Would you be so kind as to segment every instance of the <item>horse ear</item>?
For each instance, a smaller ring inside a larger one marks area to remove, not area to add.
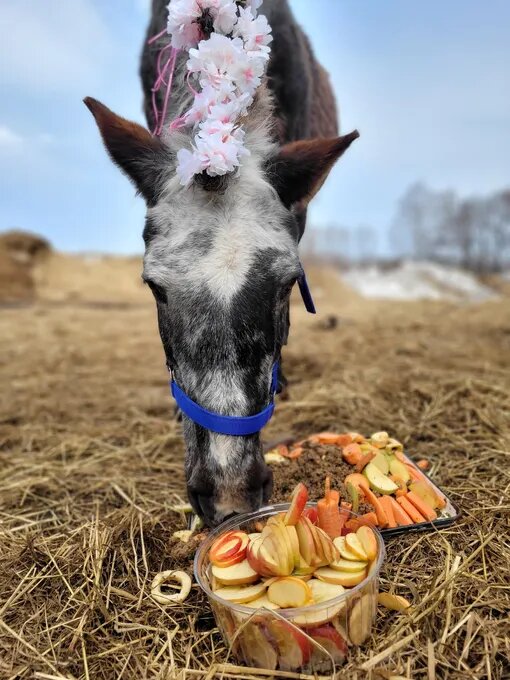
[[[336,138],[318,138],[293,142],[281,147],[278,155],[270,161],[268,169],[271,181],[285,206],[290,208],[294,205],[299,204],[301,208],[305,208],[322,186],[334,164],[347,149],[353,141],[360,136],[356,130],[347,135]]]
[[[157,199],[158,189],[161,183],[166,158],[168,153],[158,137],[152,136],[148,130],[136,123],[127,120],[117,115],[100,102],[90,97],[85,97],[84,102],[93,115],[100,131],[105,146],[112,160],[133,182],[148,204],[154,204]]]

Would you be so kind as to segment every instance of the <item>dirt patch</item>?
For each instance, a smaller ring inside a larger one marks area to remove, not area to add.
[[[11,231],[0,234],[0,303],[11,304],[32,301],[36,295],[36,288],[33,273],[34,264],[50,253],[50,246],[47,241],[35,235],[20,231]]]

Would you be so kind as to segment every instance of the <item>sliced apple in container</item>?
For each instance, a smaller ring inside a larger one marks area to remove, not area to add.
[[[333,625],[326,625],[307,630],[309,636],[326,650],[333,659],[334,663],[339,665],[343,663],[348,653],[348,648],[345,640],[336,629]],[[319,665],[324,658],[324,654],[315,647],[312,653],[312,669],[314,665]]]
[[[338,550],[341,558],[348,560],[355,561],[355,562],[359,561],[359,557],[355,554],[347,547],[346,542],[346,536],[342,536],[334,539],[334,545]]]
[[[255,532],[248,534],[248,535],[250,542],[254,542],[253,541],[261,536],[261,533],[259,532]]]
[[[312,593],[314,603],[322,606],[316,607],[310,606],[309,611],[292,618],[292,622],[303,628],[312,628],[323,625],[334,619],[345,608],[345,601],[327,606],[328,601],[332,600],[342,595],[346,592],[342,586],[323,582],[314,578],[308,584]]]
[[[243,586],[229,586],[220,588],[214,592],[217,596],[229,602],[241,604],[248,603],[253,600],[255,600],[265,594],[268,586],[268,582],[261,582],[253,585]]]
[[[308,662],[312,650],[312,646],[307,636],[302,632],[291,624],[279,619],[276,619],[269,622],[267,627],[269,632],[277,647],[279,655],[279,669],[285,671],[295,671],[299,669]]]
[[[296,525],[304,510],[308,499],[308,491],[306,487],[303,483],[299,483],[295,488],[292,495],[290,506],[285,516],[284,521],[285,525]]]
[[[341,585],[348,588],[356,586],[364,580],[366,575],[366,569],[361,570],[358,572],[344,572],[338,571],[329,567],[320,567],[315,573],[316,578],[328,583]]]
[[[357,530],[356,534],[366,554],[368,559],[371,561],[376,559],[378,552],[378,545],[376,536],[374,531],[370,527],[366,526],[362,526]]]
[[[247,606],[254,609],[264,608],[270,610],[276,610],[280,608],[279,606],[269,600],[265,591],[264,594],[256,599],[250,601],[246,603],[246,607]]]
[[[365,551],[361,542],[356,533],[352,532],[345,536],[345,542],[347,549],[351,551],[359,560],[368,561],[368,557]]]
[[[215,565],[212,566],[212,574],[221,584],[229,586],[240,585],[244,585],[254,583],[259,580],[260,576],[250,565],[247,560],[243,561],[228,567],[219,567]]]
[[[318,527],[315,527],[315,530],[320,539],[322,546],[323,553],[326,561],[328,564],[340,558],[339,552],[329,535],[324,531]]]
[[[361,571],[367,567],[367,561],[356,561],[348,560],[341,558],[338,561],[331,562],[329,566],[333,569],[337,571],[348,572],[357,572]]]
[[[273,582],[268,588],[267,595],[270,600],[282,608],[292,608],[306,606],[312,598],[312,593],[307,583],[298,578],[289,576],[289,577],[280,578]]]
[[[298,537],[300,554],[307,565],[311,565],[312,559],[315,555],[315,546],[312,534],[309,528],[305,517],[301,517],[295,526]]]
[[[269,670],[275,670],[278,663],[278,654],[267,638],[262,629],[256,624],[248,624],[242,634],[242,645],[245,657],[248,665]]]
[[[296,528],[295,526],[288,525],[284,527],[290,541],[292,554],[294,562],[294,568],[296,569],[300,568],[301,558],[299,546],[299,541]]]
[[[374,611],[373,598],[372,594],[366,593],[361,598],[356,601],[352,607],[350,615],[348,619],[349,635],[351,642],[355,645],[361,645],[370,635],[372,627]]]

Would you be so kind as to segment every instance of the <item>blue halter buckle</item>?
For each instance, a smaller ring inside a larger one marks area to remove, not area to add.
[[[251,416],[225,416],[207,410],[188,397],[172,378],[170,383],[172,395],[181,411],[194,422],[208,430],[217,433],[232,436],[247,436],[261,431],[271,418],[274,412],[275,406],[274,400],[278,384],[279,361],[273,364],[269,404],[260,412]],[[298,285],[306,310],[315,315],[316,311],[306,277],[303,269],[301,274],[298,278]]]

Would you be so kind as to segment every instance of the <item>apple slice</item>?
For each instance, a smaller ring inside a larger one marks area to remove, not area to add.
[[[259,532],[255,532],[248,534],[248,535],[250,542],[252,542],[261,536],[261,533]]]
[[[271,670],[275,670],[278,663],[278,656],[276,651],[265,635],[262,629],[257,624],[249,624],[242,633],[242,645],[246,662],[250,665],[256,667]]]
[[[371,561],[376,559],[378,552],[378,545],[376,536],[373,530],[368,526],[362,526],[356,531],[356,535],[366,554],[367,558]]]
[[[438,499],[432,488],[422,481],[413,481],[408,488],[412,491],[430,506],[434,509],[437,509],[439,506]]]
[[[365,475],[372,489],[382,494],[389,494],[397,492],[398,487],[395,483],[379,470],[380,469],[371,462],[364,468],[363,475]]]
[[[334,546],[338,549],[340,556],[344,559],[354,561],[356,562],[359,561],[359,556],[355,554],[347,547],[346,542],[346,536],[342,536],[334,539]]]
[[[300,607],[305,606],[312,598],[312,593],[307,583],[298,578],[289,576],[290,577],[279,578],[270,585],[267,592],[268,598],[274,603],[283,608]]]
[[[209,558],[212,563],[217,564],[221,567],[221,562],[226,561],[237,554],[241,545],[242,541],[241,537],[234,534],[234,532],[227,532],[216,539],[212,545],[209,552]]]
[[[219,597],[229,602],[241,604],[247,603],[261,597],[266,591],[268,586],[268,582],[260,582],[253,585],[245,586],[230,586],[221,588],[215,591],[215,594]]]
[[[312,555],[310,564],[317,567],[321,566],[325,566],[328,562],[323,549],[323,544],[319,535],[320,530],[318,526],[314,525],[305,517],[304,522],[306,523],[312,537],[314,544],[314,550]]]
[[[327,563],[328,564],[340,558],[340,555],[338,550],[334,544],[330,536],[324,531],[318,527],[315,527],[315,531],[321,541],[324,558]]]
[[[311,643],[306,635],[291,624],[285,621],[278,619],[268,622],[268,630],[276,644],[279,655],[279,669],[285,671],[295,671],[299,669],[308,662],[312,649]]]
[[[338,571],[329,567],[322,567],[315,572],[315,576],[319,579],[328,583],[341,585],[345,587],[353,587],[359,584],[365,579],[366,573],[366,569],[356,572],[344,572]]]
[[[339,584],[328,583],[315,578],[313,578],[308,584],[312,594],[314,603],[318,604],[326,602],[335,598],[339,597],[345,593],[345,590],[343,586]]]
[[[385,592],[380,592],[378,596],[377,600],[380,605],[390,610],[399,611],[405,611],[412,605],[407,599],[402,596],[397,595]]]
[[[256,609],[263,608],[270,610],[276,610],[280,608],[279,606],[269,600],[266,593],[256,599],[246,603],[246,606]]]
[[[286,526],[281,520],[271,525],[270,530],[272,531],[275,543],[278,547],[278,553],[281,558],[282,563],[285,565],[285,575],[291,574],[296,565],[294,560],[293,549],[289,535],[286,530]]]
[[[229,586],[244,585],[254,583],[259,580],[260,576],[250,565],[248,561],[244,560],[231,566],[225,567],[212,566],[212,573],[219,583]]]
[[[345,542],[346,548],[352,552],[359,559],[364,561],[368,561],[368,557],[365,551],[361,542],[356,533],[352,532],[345,536]]]
[[[315,546],[313,538],[305,517],[301,517],[295,526],[298,537],[300,554],[307,565],[311,565],[312,559],[315,555]]]
[[[410,479],[410,474],[406,465],[399,460],[395,457],[391,457],[389,464],[389,469],[391,474],[396,477],[402,479],[404,483],[408,483]]]
[[[348,653],[347,643],[333,625],[324,625],[307,631],[308,635],[328,652],[333,659],[334,663],[338,665],[343,663]],[[323,660],[324,654],[315,648],[312,653],[312,667],[321,663]]]
[[[299,483],[295,488],[292,495],[290,506],[285,516],[284,521],[285,525],[296,525],[306,505],[308,498],[308,491],[306,487],[303,483]]]
[[[390,466],[387,458],[382,451],[379,451],[371,461],[384,475],[388,474],[390,470]]]
[[[301,558],[299,546],[299,541],[296,528],[295,526],[288,525],[284,527],[289,539],[291,547],[291,551],[294,563],[294,568],[299,569],[301,562]]]
[[[336,561],[332,562],[328,565],[333,569],[337,571],[348,572],[352,572],[352,573],[361,571],[367,567],[367,562],[363,561],[357,561],[347,560],[342,558]]]
[[[366,593],[354,603],[348,620],[349,638],[354,645],[361,645],[370,635],[375,611],[374,602],[374,598],[372,594]]]

